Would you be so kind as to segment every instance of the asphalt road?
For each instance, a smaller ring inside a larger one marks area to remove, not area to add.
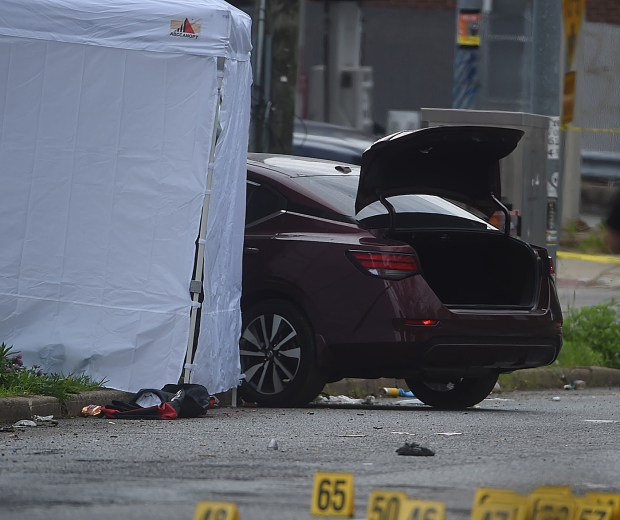
[[[564,287],[560,286],[557,290],[562,310],[565,312],[572,308],[573,309],[607,303],[613,299],[620,302],[620,289],[616,288],[586,287]]]
[[[484,401],[478,408],[457,412],[436,411],[424,406],[392,407],[398,400],[384,398],[385,408],[330,408],[280,409],[226,408],[211,411],[205,418],[171,421],[112,421],[96,418],[62,419],[56,427],[40,426],[22,431],[0,433],[0,519],[188,519],[192,520],[198,500],[234,501],[239,511],[239,520],[285,520],[309,518],[315,472],[348,472],[354,476],[354,518],[365,518],[368,498],[371,490],[389,488],[423,500],[441,500],[447,508],[446,519],[469,519],[472,498],[477,487],[508,488],[527,495],[538,485],[570,485],[575,495],[591,490],[620,492],[620,394],[618,388],[502,394]],[[395,452],[408,439],[436,451],[433,457],[405,457]],[[279,446],[277,450],[267,447],[274,438]]]

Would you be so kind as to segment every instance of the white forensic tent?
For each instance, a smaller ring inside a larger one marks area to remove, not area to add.
[[[85,373],[110,387],[130,391],[177,382],[183,370],[197,304],[190,294],[197,237],[204,247],[204,304],[191,380],[217,393],[237,386],[240,377],[239,356],[241,269],[251,78],[251,22],[247,15],[221,0],[2,0],[0,7],[0,341],[23,353],[24,362],[57,373]]]

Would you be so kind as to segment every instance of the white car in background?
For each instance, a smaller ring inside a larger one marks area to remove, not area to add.
[[[302,119],[296,119],[294,128],[293,141],[293,155],[331,160],[351,164],[361,165],[362,153],[378,139],[372,135],[350,127],[334,125],[329,123]]]

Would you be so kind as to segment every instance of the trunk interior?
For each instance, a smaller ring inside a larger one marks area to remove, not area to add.
[[[455,230],[453,231],[397,232],[390,237],[409,243],[415,250],[418,256],[423,277],[444,305],[455,307],[517,307],[528,308],[534,304],[539,276],[538,271],[538,255],[524,242],[500,233]]]

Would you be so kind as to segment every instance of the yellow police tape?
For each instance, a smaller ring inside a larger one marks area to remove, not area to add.
[[[620,129],[610,128],[598,128],[580,127],[574,126],[570,124],[565,124],[560,126],[561,130],[567,131],[582,132],[601,133],[620,134]]]
[[[596,262],[603,263],[607,263],[620,264],[620,256],[586,254],[573,252],[563,251],[557,251],[557,257],[560,258],[573,259],[577,259]]]

